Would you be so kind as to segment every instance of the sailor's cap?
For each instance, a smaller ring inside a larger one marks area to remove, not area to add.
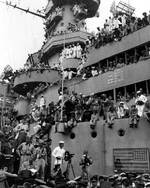
[[[59,144],[64,144],[64,141],[59,141]]]

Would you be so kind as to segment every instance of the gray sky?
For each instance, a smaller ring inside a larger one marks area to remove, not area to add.
[[[0,3],[0,46],[0,73],[2,72],[4,67],[9,64],[14,69],[18,69],[22,67],[26,60],[28,56],[28,54],[33,53],[37,51],[41,48],[44,38],[43,21],[42,19],[20,11],[16,9],[10,8]],[[100,18],[93,18],[88,20],[87,24],[90,31],[94,30],[98,26],[102,26],[105,20],[111,15],[109,11],[113,0],[101,0],[101,5],[99,10],[100,14]],[[41,8],[46,6],[47,0],[12,0],[11,3],[17,3],[20,7],[29,8],[34,11]],[[144,1],[136,0],[122,0],[127,3],[129,2],[132,6],[136,8],[135,14],[138,16],[142,16],[142,12],[149,12],[150,8],[150,0],[142,0]],[[116,4],[120,1],[116,0]],[[2,0],[0,1],[6,1]]]

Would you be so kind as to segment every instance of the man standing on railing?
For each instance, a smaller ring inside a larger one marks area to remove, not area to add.
[[[42,95],[40,99],[40,110],[43,110],[44,106],[45,108],[46,102],[46,101],[43,95]]]
[[[144,95],[143,95],[141,90],[137,91],[137,96],[135,100],[136,107],[138,110],[138,115],[140,118],[143,114],[143,111],[145,104],[147,101],[147,97]]]

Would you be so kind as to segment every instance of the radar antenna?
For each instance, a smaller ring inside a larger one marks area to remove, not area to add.
[[[0,2],[1,3],[2,3],[6,5],[17,9],[22,11],[33,15],[36,16],[40,17],[45,19],[45,15],[34,12],[29,10],[30,9],[25,9],[16,5],[17,4],[12,4],[11,2],[5,1],[7,2],[1,1]]]

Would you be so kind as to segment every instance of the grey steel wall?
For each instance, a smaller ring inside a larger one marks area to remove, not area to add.
[[[150,148],[150,141],[149,137],[150,133],[150,125],[147,121],[143,119],[141,120],[137,129],[133,129],[129,128],[129,119],[124,119],[120,120],[116,120],[115,124],[113,129],[109,129],[104,123],[104,121],[102,121],[98,122],[96,130],[97,132],[97,137],[92,139],[91,134],[91,130],[89,126],[89,122],[79,123],[77,127],[72,130],[75,134],[77,136],[73,139],[70,139],[70,136],[59,133],[55,133],[55,129],[52,130],[51,135],[53,141],[52,142],[52,149],[59,145],[58,144],[59,140],[64,140],[65,144],[65,149],[70,151],[71,153],[75,153],[75,155],[72,161],[73,163],[74,169],[77,176],[80,175],[81,171],[79,164],[80,159],[84,150],[88,150],[89,154],[92,158],[94,162],[92,166],[90,168],[90,174],[97,174],[101,175],[104,174],[109,175],[113,173],[113,167],[114,169],[113,160],[113,149],[116,148]],[[125,135],[121,138],[118,134],[118,130],[122,127],[125,131]],[[52,162],[53,163],[54,161],[54,157]]]

